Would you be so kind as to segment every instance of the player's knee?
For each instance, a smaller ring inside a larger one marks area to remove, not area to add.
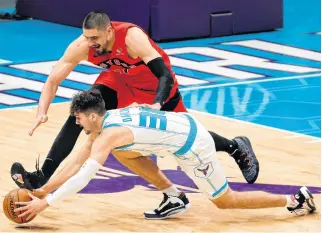
[[[222,209],[229,209],[234,208],[235,202],[234,195],[234,191],[232,191],[229,187],[228,190],[223,194],[219,197],[211,200],[217,207],[217,208]]]

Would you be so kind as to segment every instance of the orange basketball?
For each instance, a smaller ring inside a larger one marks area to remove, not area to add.
[[[26,220],[28,216],[28,215],[22,218],[19,218],[18,215],[19,215],[23,212],[17,213],[14,212],[15,209],[20,207],[19,205],[15,205],[15,202],[27,202],[33,200],[29,197],[28,192],[28,190],[24,189],[15,189],[7,194],[5,197],[3,201],[3,210],[7,218],[12,221],[16,223],[25,223],[29,222],[34,219],[34,217],[28,221]]]

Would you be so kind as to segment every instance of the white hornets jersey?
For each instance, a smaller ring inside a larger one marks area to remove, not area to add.
[[[204,126],[187,113],[181,113],[158,111],[146,108],[138,107],[134,107],[108,111],[103,122],[102,129],[115,126],[127,127],[133,132],[134,140],[132,144],[121,147],[116,149],[123,150],[127,150],[139,152],[143,155],[149,155],[153,154],[161,156],[173,155],[182,169],[195,183],[201,190],[211,198],[218,198],[229,188],[228,183],[219,163],[216,159],[216,151],[213,139]]]
[[[130,108],[126,108],[108,111],[103,121],[102,127],[103,129],[114,126],[121,126],[129,128],[132,132],[134,136],[134,142],[130,145],[125,146],[117,149],[136,151],[146,155],[150,154],[163,155],[168,152],[177,155],[182,155],[189,152],[195,140],[197,132],[197,124],[193,118],[193,117],[186,113],[165,112],[141,107],[132,107]]]

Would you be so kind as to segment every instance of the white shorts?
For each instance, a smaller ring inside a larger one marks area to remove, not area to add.
[[[191,115],[185,113],[181,114],[169,112],[165,112],[155,113],[151,110],[146,110],[141,114],[134,114],[138,109],[125,110],[132,113],[130,122],[119,122],[117,125],[127,127],[131,130],[134,136],[134,140],[132,144],[116,148],[116,150],[124,150],[140,152],[144,156],[154,154],[158,156],[173,155],[176,159],[178,163],[186,173],[195,183],[199,189],[212,198],[219,198],[228,188],[228,182],[220,165],[216,158],[216,151],[213,139],[209,133],[202,124]],[[115,125],[112,120],[113,125]]]
[[[174,155],[180,166],[185,173],[191,178],[201,191],[203,191],[209,198],[214,199],[218,198],[226,192],[229,186],[223,170],[220,165],[219,161],[216,158],[216,152],[215,145],[213,139],[207,130],[197,121],[195,121],[197,126],[197,132],[196,137],[190,151],[182,155]]]

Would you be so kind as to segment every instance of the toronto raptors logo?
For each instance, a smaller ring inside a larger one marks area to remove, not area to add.
[[[138,62],[134,64],[130,64],[120,59],[114,58],[113,59],[109,59],[98,64],[97,65],[104,69],[109,69],[111,66],[116,65],[114,66],[119,66],[123,68],[123,73],[128,74],[130,69],[137,67],[141,65],[144,65],[144,62],[142,61]],[[121,48],[119,52],[123,51],[121,50]]]

